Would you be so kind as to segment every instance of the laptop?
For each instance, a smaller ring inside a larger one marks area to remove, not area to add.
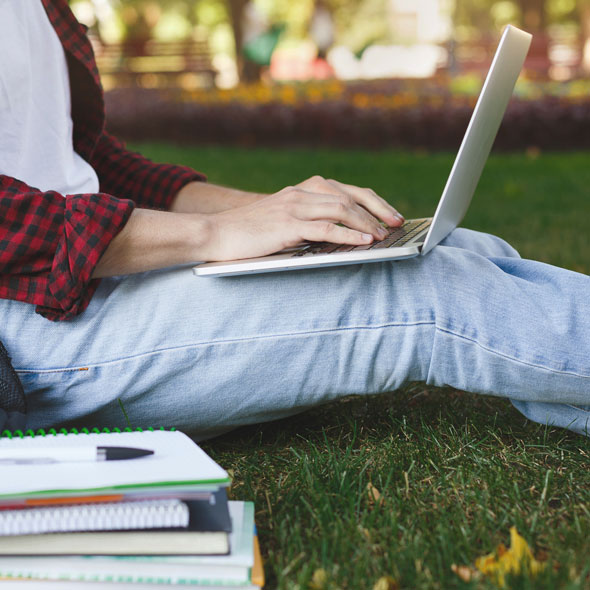
[[[385,239],[360,246],[342,245],[323,242],[306,242],[271,255],[261,257],[219,262],[209,262],[197,265],[192,269],[196,275],[213,277],[260,273],[403,259],[426,254],[458,226],[466,213],[487,159],[529,48],[533,36],[510,25],[505,28],[492,63],[433,218],[407,220],[400,228],[390,228],[389,234]]]

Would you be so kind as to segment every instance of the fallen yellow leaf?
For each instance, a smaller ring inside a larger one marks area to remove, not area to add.
[[[383,502],[383,497],[382,499],[381,494],[377,488],[370,482],[366,486],[367,491],[369,506],[373,507],[374,505],[381,506]]]
[[[507,574],[518,574],[522,573],[534,577],[544,568],[544,564],[535,559],[530,548],[524,538],[520,536],[515,527],[510,528],[511,543],[509,550],[501,543],[494,553],[478,558],[475,563],[476,568],[484,574],[494,580],[499,587],[505,587],[505,578]]]
[[[320,568],[315,570],[312,576],[312,579],[309,585],[310,590],[322,590],[326,587],[328,578],[326,570]]]
[[[399,585],[396,580],[389,576],[384,576],[379,578],[373,587],[373,590],[399,590]]]

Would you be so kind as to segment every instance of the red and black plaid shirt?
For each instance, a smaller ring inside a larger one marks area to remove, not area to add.
[[[98,175],[101,192],[96,194],[61,195],[53,191],[42,192],[14,178],[0,174],[0,298],[19,300],[37,305],[36,311],[50,320],[64,320],[74,317],[86,308],[100,281],[91,277],[95,267],[111,241],[125,225],[135,205],[145,208],[168,209],[175,195],[187,182],[205,179],[202,175],[188,168],[153,163],[140,155],[127,151],[122,143],[104,131],[104,99],[93,52],[84,27],[78,23],[65,0],[41,0],[64,48],[69,70],[72,100],[73,140],[75,151],[90,163]]]

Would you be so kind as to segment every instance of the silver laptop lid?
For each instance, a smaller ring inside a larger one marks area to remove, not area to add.
[[[471,200],[489,154],[529,48],[533,36],[508,24],[504,31],[453,166],[437,208],[429,231],[422,248],[422,255],[427,253],[457,227],[462,220],[470,204]]]

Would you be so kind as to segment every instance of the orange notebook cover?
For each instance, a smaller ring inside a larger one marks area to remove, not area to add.
[[[253,584],[263,588],[265,580],[264,577],[264,572],[259,543],[257,534],[254,537],[254,562],[251,573],[252,583]]]

